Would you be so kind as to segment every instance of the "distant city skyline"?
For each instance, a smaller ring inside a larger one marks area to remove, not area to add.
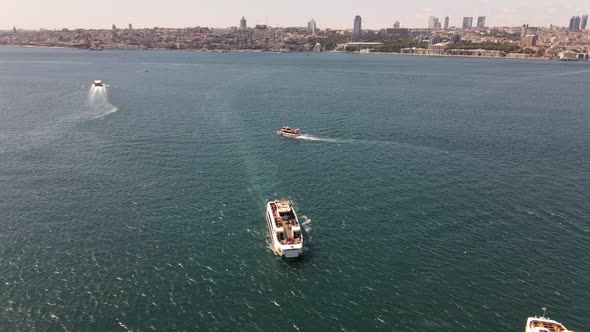
[[[486,26],[519,26],[525,23],[535,26],[546,26],[551,24],[565,27],[572,16],[582,16],[590,13],[590,3],[586,0],[571,0],[561,3],[545,0],[515,2],[506,0],[487,1],[476,5],[466,0],[451,0],[443,2],[435,0],[420,0],[409,3],[395,3],[383,0],[368,0],[361,3],[328,1],[314,2],[307,0],[296,2],[279,2],[268,0],[252,0],[247,2],[234,0],[207,0],[203,1],[177,0],[170,1],[128,0],[121,2],[113,0],[102,0],[98,2],[83,2],[71,0],[57,0],[50,2],[35,0],[6,1],[0,14],[0,30],[10,30],[14,25],[19,29],[59,29],[66,28],[109,29],[113,23],[118,27],[126,27],[131,23],[135,29],[158,27],[183,27],[202,26],[220,28],[238,26],[240,18],[245,17],[248,21],[248,25],[265,24],[272,26],[292,26],[305,27],[312,17],[323,28],[352,29],[351,23],[357,14],[363,18],[363,29],[378,29],[390,27],[398,20],[403,27],[417,28],[424,27],[430,16],[441,17],[450,16],[449,26],[461,27],[463,17],[486,16]]]

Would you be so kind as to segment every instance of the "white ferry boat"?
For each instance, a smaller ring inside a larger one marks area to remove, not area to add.
[[[267,202],[266,217],[267,225],[273,248],[278,255],[288,258],[296,258],[303,255],[303,238],[301,230],[301,226],[291,202],[284,199]]]
[[[300,129],[298,128],[291,128],[287,126],[283,126],[283,127],[277,130],[277,134],[282,136],[291,138],[295,138],[301,135]]]
[[[543,308],[543,317],[528,317],[526,325],[525,332],[574,332],[569,330],[562,324],[554,320],[549,319],[546,315],[546,308]]]
[[[95,80],[93,85],[96,87],[102,87],[104,86],[101,80]]]

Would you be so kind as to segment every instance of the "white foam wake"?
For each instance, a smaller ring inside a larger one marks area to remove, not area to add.
[[[98,119],[102,119],[109,115],[118,111],[118,108],[109,102],[107,89],[108,85],[102,87],[98,87],[92,86],[89,91],[88,100],[91,107],[94,108],[97,113],[100,113],[94,118]]]
[[[331,142],[332,143],[347,143],[347,141],[336,139],[326,138],[318,137],[311,135],[305,134],[297,137],[297,139],[311,141]]]
[[[302,220],[301,224],[307,233],[311,232],[312,228],[312,220],[306,216],[304,215],[300,216],[300,217]]]

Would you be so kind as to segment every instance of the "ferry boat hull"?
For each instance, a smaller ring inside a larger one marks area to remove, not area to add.
[[[277,255],[289,259],[295,259],[303,256],[303,237],[301,231],[301,227],[296,214],[292,206],[291,202],[284,200],[275,200],[267,203],[266,216],[267,227],[272,247]]]
[[[544,312],[543,316],[539,317],[529,317],[526,324],[525,328],[525,332],[575,332],[567,329],[563,324],[558,322],[547,317]],[[546,311],[546,307],[542,310]]]
[[[296,138],[300,136],[301,136],[300,129],[298,128],[291,128],[287,126],[283,126],[282,128],[278,129],[276,133],[284,137],[292,138]]]

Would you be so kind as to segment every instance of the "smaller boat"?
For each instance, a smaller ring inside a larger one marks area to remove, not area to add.
[[[298,128],[291,128],[287,126],[283,126],[283,127],[277,130],[277,134],[282,136],[291,138],[295,138],[301,135],[300,129]]]
[[[542,317],[528,317],[526,325],[525,332],[574,332],[569,330],[562,324],[554,320],[549,319],[546,315],[547,308],[543,307],[543,313]]]
[[[95,86],[93,87],[102,87],[104,86],[101,80],[95,80],[93,85]]]

